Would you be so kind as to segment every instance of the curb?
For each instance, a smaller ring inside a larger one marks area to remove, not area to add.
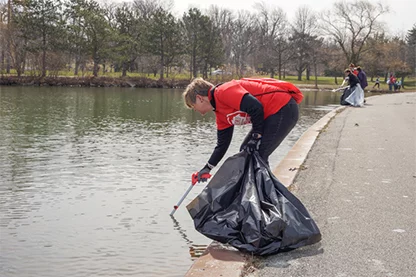
[[[239,277],[244,276],[247,263],[247,256],[234,248],[214,241],[208,247],[205,253],[196,260],[185,275],[185,277],[203,277],[210,276]],[[303,164],[309,152],[320,133],[327,125],[334,116],[344,110],[347,106],[341,106],[328,113],[306,130],[284,158],[272,172],[289,190],[292,188],[293,182],[299,171],[303,169]]]

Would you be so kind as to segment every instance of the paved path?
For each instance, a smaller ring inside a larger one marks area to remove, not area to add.
[[[360,276],[383,277],[388,276],[407,277],[416,276],[416,113],[416,93],[399,93],[368,98],[365,108],[348,108],[334,117],[317,139],[304,164],[306,169],[300,171],[293,184],[292,190],[305,205],[319,226],[323,236],[322,241],[316,245],[260,259],[260,269],[250,275],[257,276],[298,277],[341,277]]]

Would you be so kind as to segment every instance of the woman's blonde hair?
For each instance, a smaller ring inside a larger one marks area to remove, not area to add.
[[[185,105],[189,108],[192,108],[196,101],[196,95],[198,94],[204,96],[208,96],[208,92],[214,85],[211,83],[201,78],[195,78],[187,87],[183,93],[183,97]]]

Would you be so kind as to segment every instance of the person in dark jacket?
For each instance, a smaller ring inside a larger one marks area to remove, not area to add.
[[[366,73],[364,72],[360,66],[358,66],[357,69],[358,73],[357,76],[358,78],[362,89],[364,90],[368,85]]]
[[[344,72],[347,80],[350,87],[351,88],[355,87],[360,81],[358,77],[354,74],[352,73],[350,69],[346,69]]]
[[[211,83],[201,78],[195,78],[188,86],[183,94],[185,105],[203,115],[211,111],[216,114],[217,136],[216,146],[208,161],[198,173],[198,181],[207,181],[202,176],[209,172],[218,164],[225,154],[231,142],[235,125],[252,124],[252,128],[242,143],[240,149],[252,153],[256,150],[267,164],[270,155],[279,145],[297,123],[299,116],[298,104],[302,101],[303,95],[297,87],[290,83],[269,78],[257,79],[244,78],[239,80],[234,80],[215,86]]]
[[[350,69],[346,69],[344,72],[346,77],[343,83],[344,85],[344,82],[348,82],[349,86],[349,87],[346,88],[341,96],[340,103],[342,105],[363,106],[364,102],[365,102],[364,97],[364,93],[361,87],[358,77],[354,74],[352,73]]]

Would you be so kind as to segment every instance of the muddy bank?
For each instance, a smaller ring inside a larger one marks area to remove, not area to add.
[[[15,76],[0,76],[0,85],[7,86],[19,85],[26,86],[59,86],[82,87],[127,87],[150,88],[184,88],[189,84],[189,80],[179,79],[170,79],[156,80],[144,77],[126,78],[96,77],[39,77],[23,76],[19,77]]]

